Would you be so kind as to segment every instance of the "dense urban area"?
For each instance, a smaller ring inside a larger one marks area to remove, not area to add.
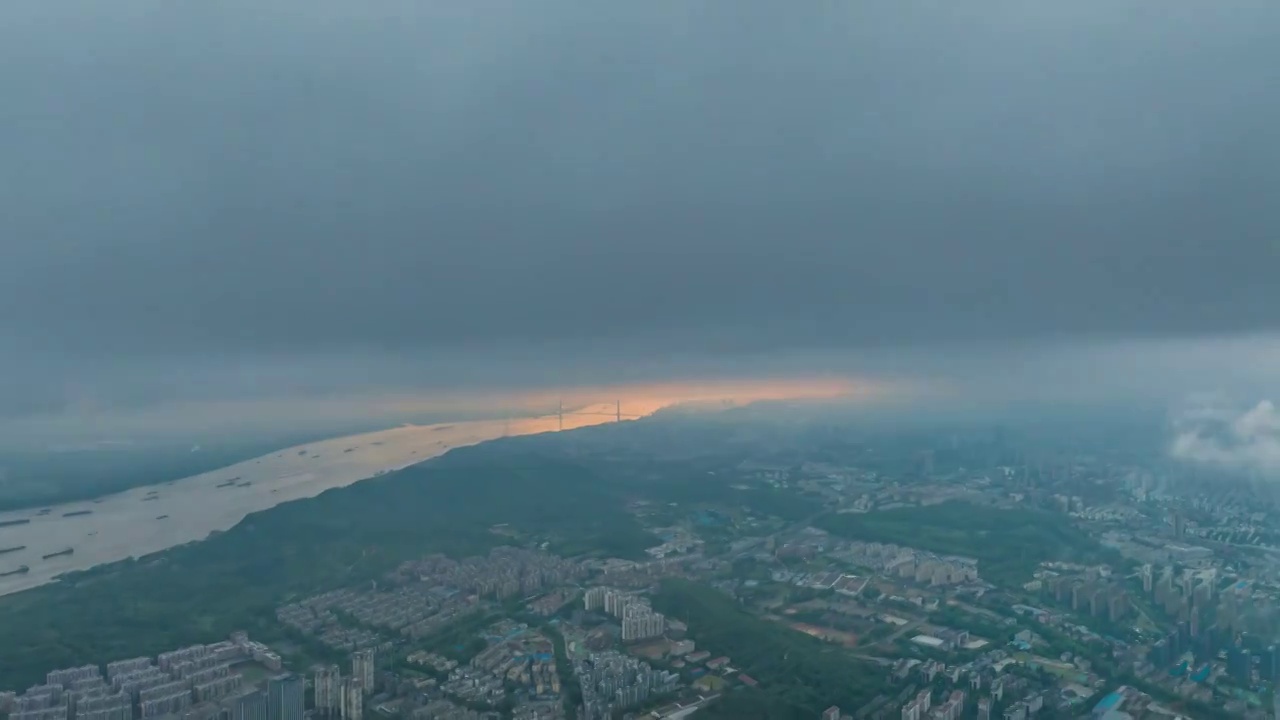
[[[853,422],[776,420],[758,410],[711,416],[664,416],[559,434],[501,440],[252,516],[226,533],[154,555],[66,576],[60,583],[0,599],[0,715],[12,720],[348,720],[578,720],[685,718],[856,720],[1273,717],[1280,666],[1276,607],[1280,584],[1280,542],[1268,486],[1169,462],[1157,437],[1119,421],[1080,432],[1051,424],[877,431]]]

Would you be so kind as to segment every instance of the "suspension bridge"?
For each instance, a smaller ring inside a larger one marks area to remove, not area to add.
[[[619,423],[625,420],[634,420],[644,418],[643,414],[624,412],[620,400],[614,400],[613,402],[593,403],[566,408],[563,400],[558,400],[556,405],[551,412],[536,412],[535,415],[544,417],[554,415],[557,423],[557,431],[564,431],[565,418],[584,417],[608,417]],[[510,422],[515,418],[508,416],[505,422],[504,436],[510,433]]]

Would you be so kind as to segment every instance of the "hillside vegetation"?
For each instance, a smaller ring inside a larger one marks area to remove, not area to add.
[[[1099,544],[1074,527],[1063,516],[1028,509],[1010,510],[958,501],[951,501],[935,505],[901,508],[863,514],[832,514],[816,519],[815,525],[836,535],[854,539],[898,544],[938,553],[970,557],[979,561],[979,572],[982,577],[998,584],[1027,582],[1038,564],[1045,561],[1105,562],[1112,559]]]
[[[713,588],[686,580],[671,579],[663,582],[653,601],[656,609],[689,624],[689,634],[699,647],[715,654],[729,656],[733,666],[760,681],[758,688],[731,691],[743,697],[730,696],[708,712],[710,717],[765,718],[772,720],[813,719],[833,703],[848,708],[862,707],[873,699],[884,678],[880,668],[852,657],[847,651],[775,622],[758,617],[744,610],[729,596]]]
[[[212,641],[239,627],[266,638],[278,633],[273,609],[285,599],[377,577],[402,561],[438,551],[455,556],[477,554],[512,540],[489,532],[492,525],[505,522],[524,535],[549,542],[551,551],[571,552],[588,550],[612,556],[639,557],[655,540],[624,510],[624,502],[592,472],[574,464],[528,455],[493,457],[471,448],[438,460],[254,514],[227,532],[142,559],[113,564],[70,576],[67,581],[0,599],[0,648],[21,648],[21,652],[0,653],[0,688],[26,687],[53,668],[159,652],[188,643]]]

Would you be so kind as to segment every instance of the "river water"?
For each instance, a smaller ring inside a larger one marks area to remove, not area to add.
[[[207,537],[210,533],[231,528],[248,515],[289,501],[312,497],[332,488],[343,487],[378,474],[422,462],[457,447],[471,445],[509,435],[524,435],[560,430],[560,419],[553,415],[544,417],[400,427],[383,431],[336,438],[286,449],[207,473],[79,502],[41,508],[0,513],[0,549],[25,546],[22,550],[0,553],[0,574],[27,565],[29,572],[0,577],[0,596],[53,582],[59,574],[144,555]],[[613,405],[604,405],[563,417],[563,430],[610,422]],[[7,520],[30,519],[26,524],[2,526]],[[71,548],[72,554],[43,557]]]

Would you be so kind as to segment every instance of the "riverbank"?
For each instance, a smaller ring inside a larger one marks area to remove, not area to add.
[[[313,497],[329,489],[342,487],[436,457],[452,449],[511,435],[524,435],[573,429],[612,421],[611,406],[600,405],[572,415],[502,420],[491,420],[404,426],[383,431],[339,437],[289,448],[206,473],[134,489],[86,501],[0,514],[0,546],[24,548],[0,557],[0,574],[27,565],[28,572],[0,577],[0,596],[50,583],[62,574],[144,555],[208,537],[210,533],[229,529],[249,515],[290,501]],[[43,557],[70,548],[75,552],[47,558]]]

